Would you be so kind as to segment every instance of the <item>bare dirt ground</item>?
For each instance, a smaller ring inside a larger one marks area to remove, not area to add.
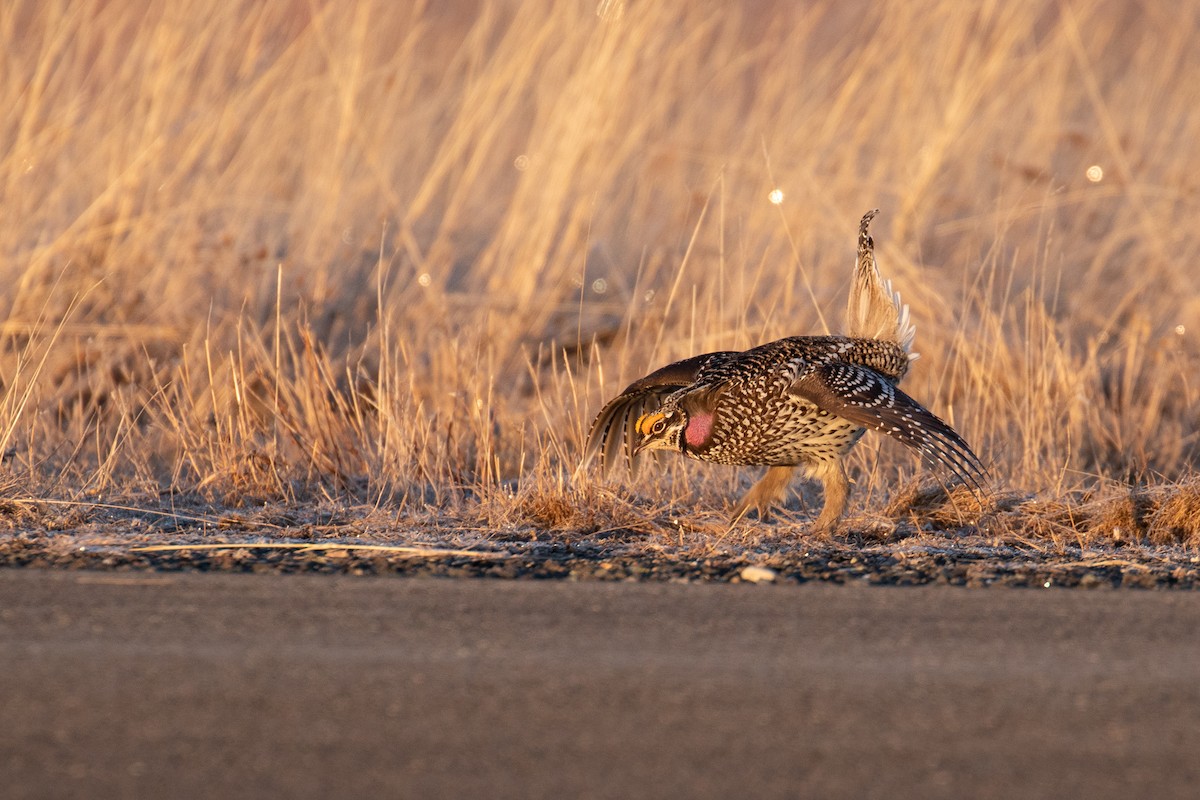
[[[1193,588],[1200,586],[1200,557],[1194,547],[1133,541],[1101,545],[1064,537],[1057,541],[970,528],[940,527],[852,520],[844,534],[827,540],[809,537],[804,520],[786,519],[770,524],[751,523],[727,535],[719,524],[678,529],[553,530],[524,525],[490,529],[477,520],[412,521],[371,507],[276,505],[254,509],[124,509],[93,506],[71,509],[55,517],[39,508],[35,525],[12,516],[13,530],[0,533],[0,566],[103,570],[262,572],[617,581],[733,582],[746,581],[865,583],[888,585],[944,584],[966,586]]]
[[[301,576],[0,570],[0,756],[6,797],[611,797],[1193,797],[1200,776],[1193,750],[1200,704],[1200,595],[1188,592],[978,591],[946,587],[882,589],[821,585],[756,586],[433,580]]]

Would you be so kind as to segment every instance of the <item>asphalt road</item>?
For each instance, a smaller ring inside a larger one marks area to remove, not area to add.
[[[639,584],[0,570],[0,797],[421,797],[1195,797],[1200,780],[1200,594],[1118,591]]]

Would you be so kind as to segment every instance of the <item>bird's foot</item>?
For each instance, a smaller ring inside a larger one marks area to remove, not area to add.
[[[762,522],[769,522],[771,517],[771,506],[770,502],[760,502],[760,500],[752,497],[751,494],[747,494],[738,504],[732,512],[730,520],[731,524],[735,524],[743,519],[752,509],[756,514],[758,519]]]
[[[796,467],[786,466],[770,467],[763,476],[746,494],[735,508],[730,523],[735,523],[742,519],[752,508],[756,510],[760,521],[769,522],[772,506],[783,499]]]

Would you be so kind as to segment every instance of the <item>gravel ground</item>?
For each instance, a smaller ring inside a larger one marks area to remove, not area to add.
[[[155,545],[74,544],[59,537],[17,536],[0,539],[0,566],[66,569],[336,574],[617,581],[803,582],[862,583],[889,585],[942,584],[968,586],[1195,588],[1200,584],[1200,557],[1185,549],[1124,549],[1120,552],[1084,551],[1049,552],[1008,548],[965,546],[876,545],[858,548],[846,544],[695,557],[665,553],[622,554],[591,543],[530,543],[477,552],[414,547],[408,553],[395,546],[374,548],[360,544],[284,542],[180,545],[180,549],[139,549]]]
[[[515,520],[501,518],[491,524],[477,514],[457,517],[435,509],[422,518],[368,505],[275,503],[253,508],[228,508],[195,502],[165,506],[45,501],[0,503],[0,567],[176,572],[287,573],[664,582],[749,582],[1112,588],[1196,588],[1200,583],[1200,550],[1184,542],[1153,544],[1144,525],[1139,539],[1089,539],[1014,506],[995,516],[967,524],[933,504],[919,521],[905,515],[850,518],[842,535],[820,540],[808,535],[807,517],[730,528],[724,515],[695,512],[686,520],[650,517],[624,525],[559,526],[554,519],[574,519],[556,507]],[[1123,519],[1102,507],[1093,526],[1107,529]]]

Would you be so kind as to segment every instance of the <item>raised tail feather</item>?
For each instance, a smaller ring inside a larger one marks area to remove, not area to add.
[[[913,361],[918,355],[912,352],[915,328],[910,319],[908,306],[902,302],[899,292],[893,291],[891,281],[881,278],[875,258],[873,241],[868,231],[870,223],[877,213],[877,209],[866,212],[860,223],[856,268],[851,287],[847,310],[847,332],[849,336],[895,342],[901,346]]]

